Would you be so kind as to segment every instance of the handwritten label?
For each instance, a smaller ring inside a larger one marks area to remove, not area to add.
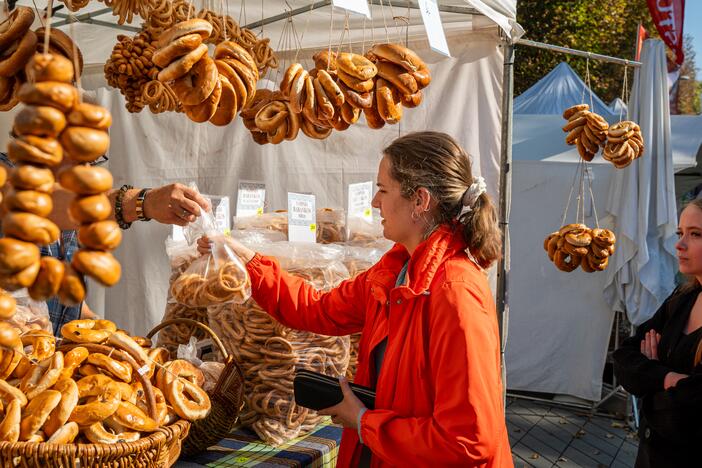
[[[316,209],[315,196],[310,194],[305,194],[288,192],[288,237],[291,242],[303,242],[312,243],[316,242]]]
[[[420,10],[427,34],[430,47],[437,52],[449,57],[451,56],[449,50],[442,24],[439,10],[437,0],[418,0]]]
[[[266,192],[264,183],[252,181],[240,181],[238,187],[237,198],[236,215],[239,217],[253,216],[262,214],[264,209]]]
[[[372,209],[373,185],[372,181],[350,184],[348,185],[348,200],[347,213],[349,218],[362,218],[370,222],[372,221]]]
[[[349,11],[363,15],[370,20],[371,15],[367,0],[332,0],[333,6],[345,9]]]

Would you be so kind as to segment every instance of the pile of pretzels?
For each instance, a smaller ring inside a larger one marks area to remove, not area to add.
[[[153,56],[153,61],[161,70],[158,75],[158,81],[169,84],[178,100],[183,104],[184,112],[191,120],[200,123],[209,121],[215,125],[224,126],[230,123],[240,109],[253,99],[259,75],[256,64],[250,54],[242,46],[230,41],[221,42],[215,47],[214,61],[208,54],[208,47],[203,43],[212,33],[212,24],[202,19],[193,19],[175,25],[162,33],[157,42],[158,48]]]
[[[105,108],[80,102],[77,89],[71,85],[74,74],[73,64],[63,56],[51,54],[35,54],[24,69],[29,83],[22,84],[17,96],[25,106],[16,116],[13,128],[14,139],[8,144],[8,156],[16,165],[9,178],[12,190],[3,202],[8,211],[2,221],[4,238],[0,239],[0,287],[12,291],[26,287],[34,300],[45,300],[57,294],[62,303],[69,305],[80,303],[85,296],[85,286],[79,273],[86,274],[105,286],[113,286],[120,279],[120,265],[109,251],[117,247],[121,239],[121,232],[116,223],[107,220],[111,211],[110,203],[104,193],[112,187],[112,175],[105,169],[86,165],[106,153],[109,145],[107,129],[111,123],[111,116]],[[63,161],[64,156],[78,165],[60,171],[58,181],[64,188],[77,194],[77,198],[70,205],[69,214],[80,226],[78,237],[83,246],[74,256],[70,266],[52,257],[40,258],[39,245],[51,244],[59,239],[60,229],[47,218],[53,208],[51,195],[55,181],[52,169]]]
[[[603,117],[589,110],[589,105],[585,104],[579,104],[566,109],[563,114],[563,118],[569,122],[562,127],[563,131],[568,133],[565,140],[567,144],[576,146],[581,159],[590,162],[594,157],[605,144],[609,125]]]
[[[607,133],[607,141],[604,148],[603,157],[607,160],[613,163],[615,167],[620,169],[628,166],[636,159],[640,157],[644,154],[644,146],[643,139],[639,125],[631,121],[621,121],[611,126]]]
[[[575,223],[564,226],[559,230],[548,235],[544,240],[544,248],[547,252],[549,258],[559,270],[566,272],[572,272],[580,266],[584,271],[589,273],[605,270],[608,265],[608,258],[615,253],[616,236],[611,230],[601,228],[589,229],[585,224]]]
[[[150,339],[131,336],[106,320],[75,320],[64,325],[60,331],[64,339],[57,347],[53,334],[42,330],[31,330],[21,334],[6,322],[0,322],[0,395],[5,414],[0,424],[0,441],[9,442],[26,441],[58,444],[81,443],[111,444],[135,441],[180,418],[192,421],[204,418],[212,407],[208,396],[202,388],[204,376],[198,368],[184,360],[169,360],[169,353],[163,348],[151,348]]]

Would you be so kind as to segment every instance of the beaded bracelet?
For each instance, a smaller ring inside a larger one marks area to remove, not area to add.
[[[119,190],[116,196],[115,207],[115,218],[119,226],[123,231],[130,228],[132,223],[128,223],[124,220],[123,213],[123,199],[127,191],[134,188],[133,186],[125,184]]]

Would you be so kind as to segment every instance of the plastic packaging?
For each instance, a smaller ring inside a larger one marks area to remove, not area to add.
[[[53,333],[53,329],[46,302],[33,300],[29,295],[27,289],[22,289],[11,293],[17,302],[15,314],[11,318],[5,321],[17,328],[22,334],[30,330],[42,330]]]
[[[316,239],[317,243],[323,244],[344,242],[346,238],[345,211],[340,209],[324,208],[316,210],[316,216],[317,232]],[[261,215],[246,217],[234,217],[234,226],[237,231],[260,230],[264,230],[275,231],[281,233],[285,236],[284,240],[288,240],[288,216],[287,211],[282,210],[270,213],[265,213]]]

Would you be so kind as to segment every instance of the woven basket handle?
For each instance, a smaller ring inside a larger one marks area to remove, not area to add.
[[[219,349],[225,361],[228,357],[228,354],[222,342],[213,330],[205,324],[195,320],[187,318],[176,318],[163,321],[149,332],[146,337],[149,339],[159,331],[164,328],[171,325],[180,323],[197,326],[209,334],[215,344]]]

